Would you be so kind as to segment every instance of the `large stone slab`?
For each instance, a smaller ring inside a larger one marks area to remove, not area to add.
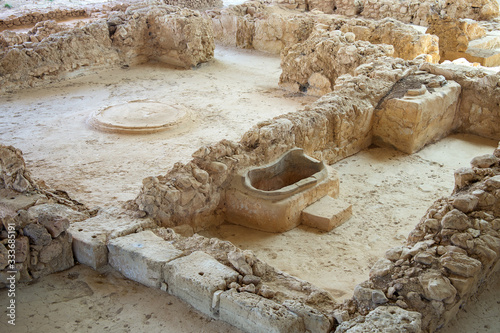
[[[217,295],[213,296],[217,291],[224,290],[228,284],[237,280],[239,273],[232,269],[220,263],[215,259],[209,255],[200,251],[196,251],[188,256],[177,259],[170,262],[165,265],[164,272],[165,281],[168,287],[168,292],[180,298],[198,310],[211,317],[217,317],[219,310],[217,304]]]
[[[144,231],[139,233],[131,234],[127,236],[117,238],[109,241],[108,245],[109,255],[108,253],[109,264],[124,275],[126,277],[149,287],[160,288],[163,278],[163,266],[170,261],[182,256],[182,251],[178,250],[171,244],[156,235],[151,231]]]
[[[302,211],[302,224],[325,231],[329,231],[348,220],[352,215],[352,205],[344,201],[327,196],[325,196],[309,206]]]
[[[68,230],[73,238],[73,250],[76,260],[80,263],[91,267],[94,269],[98,269],[104,266],[108,263],[108,255],[107,240],[119,237],[133,233],[140,228],[145,229],[154,225],[153,221],[149,219],[139,219],[121,215],[117,212],[111,211],[103,211],[94,217],[80,222],[72,223]]]
[[[285,308],[285,307],[270,300],[254,294],[244,292],[240,293],[233,291],[228,291],[220,294],[220,302],[219,311],[220,315],[219,319],[224,321],[248,333],[301,333],[305,332],[305,328],[303,319]]]

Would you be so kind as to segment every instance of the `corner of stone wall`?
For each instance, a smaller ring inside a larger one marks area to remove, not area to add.
[[[434,331],[444,326],[453,319],[461,307],[500,271],[500,212],[498,204],[500,197],[500,150],[496,149],[493,154],[478,156],[471,161],[471,167],[459,169],[455,173],[456,186],[452,195],[435,202],[408,237],[406,245],[389,249],[383,258],[376,262],[370,272],[370,279],[356,286],[353,298],[344,304],[344,317],[338,317],[342,322],[336,332],[348,332],[348,328],[356,327],[360,328],[368,322],[373,322],[374,312],[385,312],[376,316],[388,319],[386,323],[395,322],[401,315],[394,312],[391,317],[386,313],[389,309],[400,308],[404,317],[415,318],[406,322],[415,321],[415,325],[410,325],[404,332]],[[358,314],[366,318],[347,320],[350,312],[353,317],[352,305]]]
[[[85,208],[69,198],[60,197],[61,192],[44,189],[31,179],[27,170],[21,151],[10,146],[0,145],[0,288],[7,286],[13,281],[28,282],[42,276],[67,269],[74,265],[71,236],[67,231],[71,222],[84,220],[89,217],[89,213]]]

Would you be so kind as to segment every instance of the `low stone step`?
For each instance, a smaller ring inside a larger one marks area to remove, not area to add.
[[[336,199],[329,196],[326,196],[312,204],[302,211],[302,224],[325,231],[329,231],[347,221],[352,215],[352,205],[342,200]]]
[[[108,256],[109,264],[125,276],[130,279],[152,288],[160,288],[161,284],[164,280],[163,275],[163,268],[166,263],[183,256],[183,252],[177,249],[170,243],[157,236],[151,231],[148,230],[111,240],[108,244],[108,248],[109,252]]]

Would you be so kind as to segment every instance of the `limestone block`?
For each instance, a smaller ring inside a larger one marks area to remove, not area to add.
[[[73,250],[76,260],[80,263],[89,266],[96,270],[108,264],[108,249],[106,243],[106,235],[102,234],[94,234],[90,232],[80,232],[71,228],[69,232],[70,232],[73,237]]]
[[[455,298],[457,291],[451,283],[449,279],[439,273],[440,272],[431,271],[427,273],[420,276],[419,280],[424,292],[425,297],[430,300],[444,301],[451,301]]]
[[[73,238],[73,251],[77,261],[93,268],[98,269],[108,263],[108,255],[107,240],[126,235],[133,233],[140,228],[147,228],[153,226],[154,222],[149,219],[136,219],[120,215],[113,211],[101,211],[98,215],[84,221],[74,223],[67,229]]]
[[[38,201],[36,200],[42,199],[47,197],[45,195],[37,194],[27,194],[29,193],[21,194],[16,191],[8,189],[0,189],[0,207],[11,210],[12,212],[16,212],[22,209],[27,209],[34,205]]]
[[[196,251],[189,255],[169,262],[164,266],[164,277],[168,288],[168,292],[180,298],[195,308],[208,316],[216,318],[219,310],[216,305],[217,301],[214,297],[215,292],[225,290],[231,282],[236,282],[238,277],[239,273],[232,269],[220,263],[208,254],[200,251]],[[215,308],[213,307],[214,302]]]
[[[449,212],[445,215],[441,221],[441,224],[444,229],[463,230],[464,230],[472,226],[471,223],[466,215],[462,212],[456,209],[453,209],[453,210]]]
[[[334,199],[329,196],[326,196],[312,204],[302,211],[302,224],[325,231],[329,231],[347,221],[352,215],[352,205],[344,201],[338,199]]]
[[[177,250],[173,245],[165,241],[150,231],[145,231],[110,240],[108,244],[109,255],[108,253],[109,264],[120,272],[126,277],[149,287],[159,288],[163,280],[163,265],[183,255],[181,251]]]
[[[402,151],[410,154],[419,150],[427,144],[436,141],[450,133],[454,128],[454,120],[458,105],[460,92],[460,85],[452,81],[448,81],[448,83],[441,87],[434,88],[430,91],[427,89],[421,94],[414,96],[408,94],[401,98],[394,98],[384,101],[380,109],[376,111],[374,119],[374,139],[377,144],[388,144]]]
[[[46,217],[53,218],[57,217],[69,220],[69,222],[77,222],[85,220],[89,217],[87,214],[79,212],[67,206],[60,204],[42,204],[31,207],[28,211],[28,216],[29,220],[33,221],[38,220],[38,218]]]
[[[335,333],[365,333],[374,332],[395,333],[399,332],[412,333],[421,333],[421,314],[417,312],[408,311],[396,306],[379,306],[365,317],[359,317],[342,323],[335,331]]]
[[[313,308],[298,301],[287,300],[282,303],[286,308],[296,314],[303,319],[306,331],[318,333],[325,332],[330,332],[332,324],[327,317],[317,310]]]
[[[225,291],[220,296],[220,301],[219,316],[220,320],[224,321],[248,333],[301,333],[305,331],[303,319],[288,310],[283,306],[272,301],[251,293],[238,293],[234,291]]]

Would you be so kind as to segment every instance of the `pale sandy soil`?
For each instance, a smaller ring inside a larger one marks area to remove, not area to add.
[[[26,90],[0,96],[0,142],[20,148],[23,152],[29,168],[34,176],[45,181],[50,186],[66,190],[76,199],[91,206],[102,206],[136,198],[144,178],[153,175],[165,174],[175,162],[187,162],[199,147],[223,139],[236,140],[253,125],[278,115],[298,110],[316,99],[311,97],[292,96],[276,87],[280,73],[279,58],[252,51],[236,50],[217,47],[215,59],[193,70],[180,70],[150,65],[126,69],[107,70],[52,85],[48,87]],[[145,99],[153,100],[183,107],[190,112],[192,120],[175,130],[142,136],[102,133],[91,128],[86,123],[90,114],[96,110],[130,101]]]
[[[353,204],[353,217],[347,222],[328,233],[320,232],[310,227],[299,227],[282,234],[272,234],[230,224],[226,224],[201,233],[205,235],[228,240],[241,248],[254,250],[258,257],[278,268],[327,290],[338,300],[350,298],[357,284],[367,279],[370,267],[391,247],[401,245],[430,205],[437,199],[450,194],[454,185],[453,171],[459,167],[468,166],[471,159],[475,156],[492,152],[498,142],[467,135],[453,135],[412,155],[407,155],[391,149],[374,147],[332,165],[338,170],[341,181],[339,198]]]
[[[137,195],[144,177],[163,174],[176,162],[186,162],[199,146],[225,139],[236,140],[255,123],[281,114],[297,110],[315,99],[290,95],[277,89],[279,58],[250,51],[235,50],[217,47],[215,60],[190,72],[151,65],[133,68],[99,71],[46,87],[0,95],[0,142],[21,148],[34,177],[45,180],[48,185],[68,191],[74,198],[91,206],[116,205]],[[333,165],[341,175],[341,198],[353,204],[353,218],[330,233],[321,233],[309,228],[298,228],[280,235],[264,233],[232,225],[224,225],[204,233],[230,240],[242,248],[254,250],[259,257],[280,269],[327,289],[339,300],[350,297],[354,286],[367,278],[370,265],[390,247],[402,244],[406,236],[434,200],[451,192],[453,185],[453,169],[467,165],[472,157],[492,151],[497,143],[470,136],[452,136],[411,156],[390,149],[372,148]],[[206,318],[172,296],[123,279],[111,271],[101,275],[85,267],[78,266],[70,270],[49,276],[30,286],[20,286],[18,292],[18,326],[13,329],[0,320],[0,332],[139,332],[238,332],[233,327]],[[142,136],[109,134],[96,131],[86,125],[87,116],[95,110],[137,99],[150,99],[181,106],[190,110],[192,121],[173,131]],[[443,332],[499,332],[500,284],[492,285],[463,311]],[[105,2],[101,0],[79,1],[64,0],[44,1],[0,0],[0,15],[10,12],[3,4],[8,3],[18,10],[29,4],[40,7]],[[0,298],[1,310],[5,311],[6,296]]]
[[[101,274],[85,266],[79,265],[67,271],[44,277],[34,284],[17,288],[16,300],[16,326],[8,325],[5,320],[8,297],[0,297],[0,333],[51,333],[86,332],[99,333],[106,332],[119,333],[123,332],[176,333],[241,333],[239,330],[223,322],[213,320],[198,312],[183,302],[163,291],[149,288],[135,282],[123,279],[118,273],[109,269]]]

